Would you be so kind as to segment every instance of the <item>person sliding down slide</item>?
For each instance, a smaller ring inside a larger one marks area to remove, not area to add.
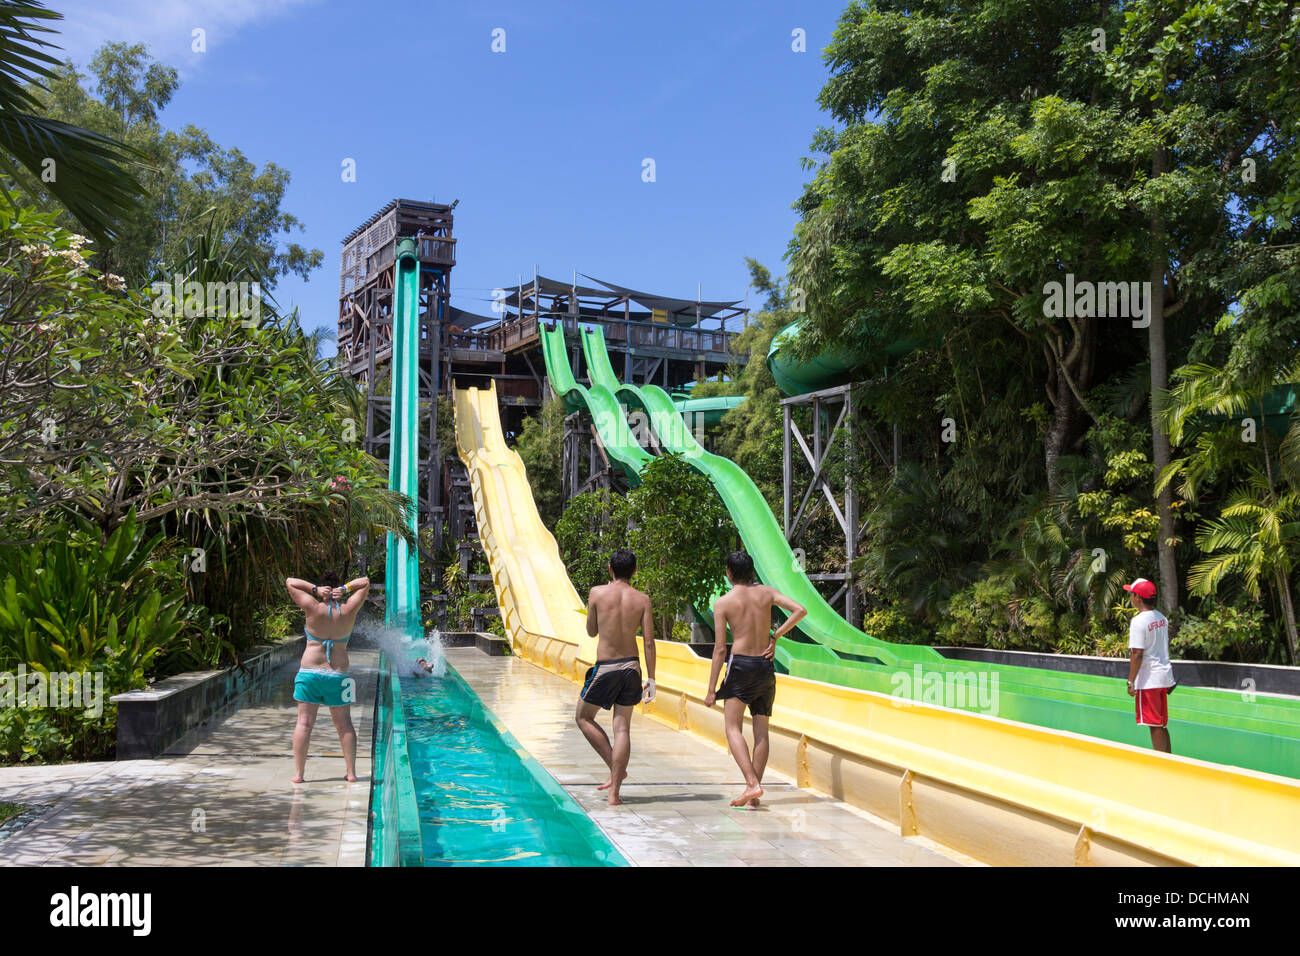
[[[753,560],[744,550],[731,553],[726,560],[726,571],[731,590],[715,602],[714,609],[715,646],[705,704],[711,708],[717,699],[724,699],[724,721],[729,748],[746,781],[746,790],[730,804],[735,807],[751,806],[757,808],[763,792],[761,782],[769,752],[768,723],[772,712],[776,688],[774,658],[776,640],[794,628],[808,613],[803,606],[771,587],[755,583]],[[751,713],[754,742],[752,758],[743,734],[743,717],[747,705]],[[773,632],[771,622],[771,610],[774,605],[790,613],[784,623]],[[715,690],[724,659],[728,664],[721,689]],[[733,636],[732,652],[728,657],[726,639],[728,626]]]
[[[620,791],[630,758],[630,725],[633,706],[644,699],[648,703],[655,698],[655,650],[651,603],[648,597],[630,584],[636,565],[636,557],[630,550],[616,550],[608,559],[612,583],[593,587],[588,596],[587,631],[589,636],[599,635],[596,664],[587,671],[577,706],[576,721],[588,741],[610,769],[610,777],[597,789],[609,791],[608,805],[621,805]],[[606,732],[594,721],[597,708],[613,709],[614,740],[612,746]],[[636,639],[638,627],[642,630],[648,679],[643,689],[639,667]]]

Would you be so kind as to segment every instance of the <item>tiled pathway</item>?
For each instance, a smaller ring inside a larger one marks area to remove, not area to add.
[[[573,722],[577,685],[517,657],[487,657],[475,649],[448,649],[447,658],[526,749],[539,760],[593,818],[629,860],[638,865],[693,865],[946,866],[969,861],[934,846],[922,838],[902,838],[895,827],[837,801],[797,788],[791,779],[768,770],[763,810],[734,810],[727,803],[743,789],[743,781],[728,752],[691,734],[682,733],[638,713],[633,716],[631,767],[623,790],[624,806],[609,808],[595,786],[605,778],[604,768]],[[609,729],[607,711],[600,721]]]
[[[74,764],[62,766],[0,768],[0,801],[29,805],[54,804],[50,811],[17,833],[0,840],[0,865],[170,865],[174,866],[257,865],[365,865],[372,718],[378,651],[356,648],[350,656],[359,699],[351,714],[358,733],[357,782],[345,782],[339,742],[327,710],[317,715],[305,784],[293,786],[292,731],[297,717],[291,689],[296,663],[283,667],[266,692],[247,703],[213,729],[181,744],[163,759]]]

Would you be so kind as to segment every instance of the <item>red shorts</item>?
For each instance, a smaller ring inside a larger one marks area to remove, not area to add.
[[[1170,687],[1137,689],[1135,697],[1136,722],[1140,725],[1159,727],[1167,727],[1168,719],[1168,708],[1167,703]]]

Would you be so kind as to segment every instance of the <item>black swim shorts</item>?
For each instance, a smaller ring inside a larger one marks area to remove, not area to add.
[[[725,676],[717,695],[717,699],[736,698],[748,705],[751,715],[771,717],[776,689],[774,662],[764,656],[733,655],[729,657]]]
[[[642,695],[642,680],[637,656],[627,658],[598,661],[587,671],[580,697],[583,701],[608,710],[614,705],[629,706],[640,703]]]

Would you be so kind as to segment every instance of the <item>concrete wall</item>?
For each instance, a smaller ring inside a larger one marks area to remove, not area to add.
[[[164,679],[145,689],[117,695],[109,699],[118,706],[116,759],[158,758],[191,731],[233,706],[283,664],[300,657],[305,645],[305,637],[300,635],[272,646],[265,647],[241,661],[242,666],[212,671],[188,672]]]

